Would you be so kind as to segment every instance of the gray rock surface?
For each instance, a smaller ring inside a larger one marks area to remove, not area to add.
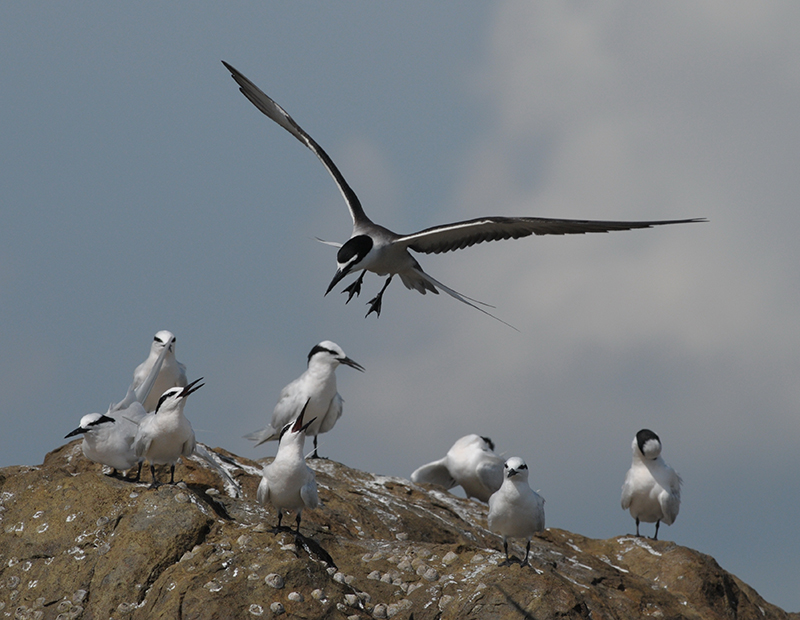
[[[533,538],[530,567],[498,567],[503,558],[501,540],[486,530],[487,506],[404,480],[361,472],[331,461],[309,461],[317,473],[322,509],[304,512],[300,540],[288,531],[273,532],[277,514],[254,501],[261,464],[215,449],[231,461],[227,467],[241,487],[239,498],[230,497],[215,473],[194,459],[178,465],[175,478],[185,482],[155,489],[102,475],[101,467],[83,459],[79,440],[48,454],[42,466],[0,469],[0,618],[154,619],[159,618],[395,618],[408,619],[603,618],[800,619],[764,601],[753,589],[719,567],[712,557],[670,542],[625,537],[597,540],[552,528]],[[517,558],[525,550],[515,545]]]

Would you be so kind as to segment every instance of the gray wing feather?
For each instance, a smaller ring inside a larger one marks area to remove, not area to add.
[[[603,221],[562,219],[531,217],[510,217],[494,216],[478,218],[430,228],[408,235],[402,236],[397,242],[417,252],[430,253],[439,253],[457,250],[488,241],[520,238],[532,235],[559,235],[617,231],[646,228],[663,225],[708,221],[702,218],[650,221]]]

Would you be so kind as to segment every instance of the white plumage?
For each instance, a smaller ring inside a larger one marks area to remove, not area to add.
[[[308,353],[308,369],[299,377],[284,387],[274,410],[270,424],[264,428],[246,435],[245,438],[256,441],[256,445],[269,441],[279,439],[282,429],[297,418],[303,407],[307,407],[306,418],[314,420],[305,434],[314,436],[314,448],[313,457],[317,459],[317,435],[331,430],[341,415],[343,400],[337,390],[335,370],[341,363],[363,372],[364,368],[346,355],[339,345],[330,341],[323,341],[318,344]]]
[[[530,550],[530,541],[534,533],[545,529],[544,499],[531,489],[528,483],[528,467],[520,457],[511,457],[504,465],[505,478],[499,490],[489,498],[488,526],[490,530],[501,535],[506,556],[505,564],[510,563],[507,538],[527,538],[527,543],[525,557],[521,563],[523,565],[527,564]]]
[[[187,397],[202,386],[201,378],[183,387],[173,387],[166,391],[158,402],[154,412],[147,414],[141,421],[132,447],[137,457],[144,458],[149,462],[153,481],[151,488],[159,486],[155,473],[155,464],[169,464],[171,469],[170,484],[174,483],[175,464],[181,456],[188,457],[194,452],[196,443],[193,428],[183,412]]]
[[[430,483],[449,489],[460,485],[468,497],[474,497],[483,502],[488,502],[490,496],[498,490],[503,482],[503,459],[494,452],[494,445],[490,438],[472,434],[458,439],[448,451],[445,457],[420,467],[411,474],[411,480],[416,483]]]
[[[149,365],[147,373],[129,387],[124,399],[115,405],[110,405],[106,414],[91,413],[82,417],[78,428],[67,434],[65,439],[83,433],[82,451],[85,457],[92,461],[113,467],[112,475],[116,475],[117,470],[126,471],[138,463],[139,465],[135,480],[139,480],[142,460],[135,454],[132,444],[137,433],[139,424],[146,415],[146,411],[142,403],[146,401],[155,384],[163,363],[170,350],[174,337],[168,332],[158,332],[164,336],[163,345]]]
[[[639,529],[639,521],[656,523],[655,533],[653,539],[657,539],[659,524],[663,522],[670,526],[675,520],[680,509],[680,488],[682,480],[672,467],[666,464],[661,455],[662,445],[658,436],[650,429],[642,429],[635,436],[632,443],[633,459],[622,487],[621,504],[623,510],[629,510],[636,523],[636,536],[640,536]]]
[[[134,389],[140,386],[145,380],[162,351],[167,348],[166,354],[149,396],[142,403],[146,411],[150,412],[154,410],[160,397],[170,388],[187,386],[186,369],[185,365],[177,361],[175,353],[175,336],[167,330],[160,330],[154,337],[148,358],[135,369],[132,386]]]
[[[278,510],[278,528],[280,528],[284,509],[295,513],[298,533],[303,509],[315,509],[319,503],[317,488],[314,472],[306,465],[304,455],[304,446],[306,430],[315,420],[313,418],[304,424],[303,419],[310,401],[306,402],[297,419],[285,425],[281,432],[278,451],[274,460],[263,468],[262,477],[257,492],[257,499],[261,505],[271,504]]]

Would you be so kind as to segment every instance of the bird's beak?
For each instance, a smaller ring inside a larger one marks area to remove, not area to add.
[[[336,284],[340,281],[348,274],[350,270],[350,266],[349,265],[345,267],[338,269],[332,280],[329,285],[324,295],[326,295],[333,289]]]
[[[199,389],[205,385],[203,384],[195,385],[204,379],[202,377],[196,380],[184,387],[180,397],[186,398],[186,397]]]
[[[65,438],[69,438],[77,435],[80,434],[86,433],[88,429],[84,429],[80,427],[77,428],[66,435],[65,434]]]
[[[295,433],[299,432],[304,431],[308,428],[308,426],[316,420],[316,417],[311,420],[304,425],[303,422],[304,415],[309,402],[310,402],[310,397],[306,402],[300,414],[291,429],[291,432]]]
[[[358,370],[364,373],[365,369],[362,366],[353,360],[348,357],[339,360],[340,363],[349,366]]]
[[[510,469],[509,470],[507,476],[508,478],[512,478],[514,476],[518,473],[518,471],[512,468]]]

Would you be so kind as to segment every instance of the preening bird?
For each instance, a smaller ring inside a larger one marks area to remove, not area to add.
[[[318,458],[317,448],[318,434],[330,431],[341,416],[343,400],[337,391],[335,370],[341,363],[363,372],[364,368],[347,356],[339,345],[330,341],[323,341],[313,347],[309,353],[307,370],[299,377],[284,387],[274,410],[270,424],[264,428],[246,435],[245,438],[256,441],[256,445],[280,438],[282,430],[290,422],[295,420],[303,408],[307,406],[307,418],[313,418],[313,423],[309,427],[306,434],[314,436],[314,450],[311,458]]]
[[[139,424],[146,414],[145,407],[141,404],[146,401],[155,384],[163,363],[171,349],[173,337],[169,332],[158,332],[164,336],[163,345],[156,356],[149,365],[148,372],[137,381],[131,384],[124,399],[118,403],[110,405],[106,414],[91,413],[82,417],[78,428],[67,434],[65,439],[83,433],[82,450],[85,457],[92,461],[112,467],[112,477],[119,471],[125,471],[138,464],[138,470],[134,480],[138,481],[140,477],[142,461],[135,453],[132,446]]]
[[[383,293],[396,274],[408,289],[438,294],[438,288],[458,300],[499,320],[477,304],[487,305],[463,295],[444,285],[425,272],[408,250],[425,253],[440,253],[465,248],[482,242],[525,237],[531,235],[558,235],[646,228],[661,225],[707,221],[701,218],[649,221],[601,221],[558,219],[534,217],[484,217],[431,227],[411,234],[397,234],[374,222],[366,215],[358,198],[330,157],[294,120],[287,112],[234,67],[223,61],[242,92],[261,112],[286,130],[313,152],[332,176],[347,204],[353,223],[353,231],[349,240],[343,244],[324,242],[339,247],[337,255],[337,270],[326,291],[326,296],[339,281],[349,274],[361,271],[360,276],[343,291],[349,293],[347,303],[355,295],[359,295],[365,272],[370,270],[380,276],[388,276],[380,292],[370,301],[367,316],[373,312],[380,316]]]
[[[628,509],[636,524],[636,536],[640,536],[639,529],[639,521],[656,523],[653,539],[657,540],[659,526],[662,521],[669,526],[674,522],[678,514],[680,506],[680,488],[682,480],[673,468],[666,464],[661,456],[662,444],[657,434],[648,429],[641,429],[635,436],[632,443],[633,460],[622,487],[621,505],[623,510]]]
[[[174,484],[175,465],[180,456],[188,457],[194,452],[196,443],[194,432],[190,423],[183,412],[187,397],[203,386],[201,378],[183,387],[174,387],[167,390],[160,398],[153,413],[149,413],[140,421],[137,433],[133,443],[133,450],[137,457],[147,459],[150,464],[152,479],[151,489],[159,486],[155,471],[154,464],[170,464],[170,484]]]
[[[295,512],[298,534],[303,509],[315,509],[319,503],[315,474],[305,463],[304,454],[304,446],[306,431],[313,422],[314,418],[304,423],[304,419],[310,400],[307,400],[298,417],[283,427],[281,431],[278,451],[274,460],[263,468],[261,481],[257,491],[257,499],[261,505],[272,504],[278,511],[277,529],[281,527],[281,522],[284,510]]]
[[[153,340],[148,358],[134,370],[133,387],[134,389],[141,385],[149,374],[154,364],[159,357],[163,349],[168,349],[149,397],[142,403],[146,411],[150,412],[154,410],[160,397],[171,387],[182,387],[187,385],[186,369],[185,365],[177,361],[175,354],[175,336],[167,330],[158,331]]]
[[[417,483],[430,483],[449,489],[460,485],[468,497],[474,497],[483,502],[488,502],[490,496],[498,490],[503,482],[503,459],[494,452],[494,444],[490,438],[472,434],[458,439],[443,458],[420,467],[411,474],[411,481]]]
[[[510,563],[507,538],[527,538],[526,553],[521,565],[527,565],[530,548],[530,542],[533,534],[545,529],[544,499],[530,488],[528,481],[528,467],[520,457],[512,457],[504,465],[505,478],[499,490],[489,498],[488,526],[490,530],[501,535],[506,556],[505,565]]]

